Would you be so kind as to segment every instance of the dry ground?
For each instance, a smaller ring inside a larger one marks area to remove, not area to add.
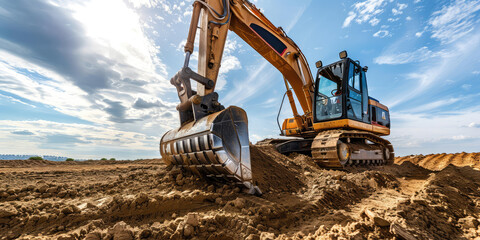
[[[343,171],[323,170],[312,164],[309,157],[302,155],[282,156],[270,146],[252,146],[252,166],[258,186],[265,192],[261,197],[244,194],[237,186],[222,186],[188,174],[182,175],[178,169],[169,169],[159,160],[56,163],[47,161],[0,161],[0,239],[226,239],[392,239],[396,238],[415,239],[480,239],[480,187],[479,154],[409,156],[395,159],[399,165],[347,169]]]

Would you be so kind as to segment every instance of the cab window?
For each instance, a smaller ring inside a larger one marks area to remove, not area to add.
[[[349,92],[348,90],[349,97],[347,101],[347,110],[348,108],[347,114],[349,119],[359,120],[363,120],[362,107],[361,79],[361,71],[360,67],[355,64],[352,61],[349,66],[348,82],[348,86]]]
[[[361,91],[360,80],[360,72],[361,72],[359,67],[352,63],[350,64],[349,73],[349,86],[354,89],[358,91]]]
[[[327,120],[341,117],[343,113],[342,106],[342,89],[341,89],[344,71],[344,62],[339,62],[339,63],[328,66],[319,71],[317,79],[317,88],[315,106],[316,119],[319,121],[323,121]]]

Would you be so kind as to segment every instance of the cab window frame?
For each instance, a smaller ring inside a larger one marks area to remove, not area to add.
[[[352,60],[348,60],[348,65],[347,78],[348,80],[345,85],[348,90],[348,96],[346,93],[345,100],[345,105],[347,105],[349,101],[352,107],[351,109],[345,108],[346,116],[347,119],[356,120],[354,121],[364,122],[364,116],[363,111],[364,113],[363,98],[363,93],[362,89],[363,85],[362,80],[362,69],[360,65],[356,62]],[[354,111],[353,106],[354,102],[356,104],[360,103],[360,111]],[[354,78],[353,79],[353,87],[351,84],[351,77],[350,73],[353,73]],[[355,73],[355,69],[359,69],[357,73]],[[358,83],[358,89],[354,86]]]
[[[349,90],[353,90],[357,93],[361,95],[362,95],[362,78],[361,74],[362,70],[360,66],[356,63],[353,61],[349,61],[348,77],[348,81],[347,86]],[[355,86],[355,83],[358,83],[359,87],[358,89],[354,86],[351,86],[350,83],[350,76],[351,66],[353,65],[360,70],[356,76],[358,76],[358,80],[357,81],[354,77],[354,84]],[[361,101],[360,99],[359,101]]]
[[[346,94],[344,93],[348,87],[348,83],[347,79],[348,75],[348,71],[343,71],[343,74],[341,84],[340,83],[342,93],[341,96],[342,112],[341,116],[335,118],[323,119],[318,119],[317,116],[316,102],[319,94],[318,92],[320,73],[323,69],[332,65],[336,64],[341,63],[345,65],[349,63],[348,59],[343,59],[341,60],[333,63],[326,66],[322,67],[317,70],[317,77],[316,75],[315,81],[313,109],[314,122],[316,123],[321,122],[326,122],[335,120],[346,119],[347,117],[347,111],[345,111],[346,107]]]

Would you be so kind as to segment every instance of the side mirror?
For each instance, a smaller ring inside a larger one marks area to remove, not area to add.
[[[368,66],[364,66],[363,69],[364,72],[367,72],[368,70]]]
[[[323,65],[322,61],[317,61],[316,63],[316,67],[319,68],[321,68]]]

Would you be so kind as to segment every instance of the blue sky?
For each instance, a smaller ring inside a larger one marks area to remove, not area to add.
[[[158,157],[158,141],[164,132],[179,125],[175,107],[178,101],[175,90],[168,81],[183,65],[183,49],[190,19],[193,0],[87,0],[77,1],[43,0],[0,0],[0,154],[38,154],[88,158],[112,157],[126,159]],[[450,152],[480,152],[480,56],[480,0],[427,1],[423,0],[312,1],[259,0],[253,1],[275,25],[282,26],[303,51],[313,70],[316,60],[322,60],[325,64],[338,60],[338,52],[346,49],[351,57],[369,66],[368,79],[370,95],[390,107],[392,120],[392,134],[388,138],[393,144],[398,155]],[[278,136],[276,116],[285,89],[281,74],[231,31],[227,42],[217,87],[222,105],[238,105],[247,111],[251,141],[255,142],[263,138]],[[291,116],[290,108],[286,105],[281,113],[282,118]],[[196,53],[192,56],[191,68],[196,69]]]

